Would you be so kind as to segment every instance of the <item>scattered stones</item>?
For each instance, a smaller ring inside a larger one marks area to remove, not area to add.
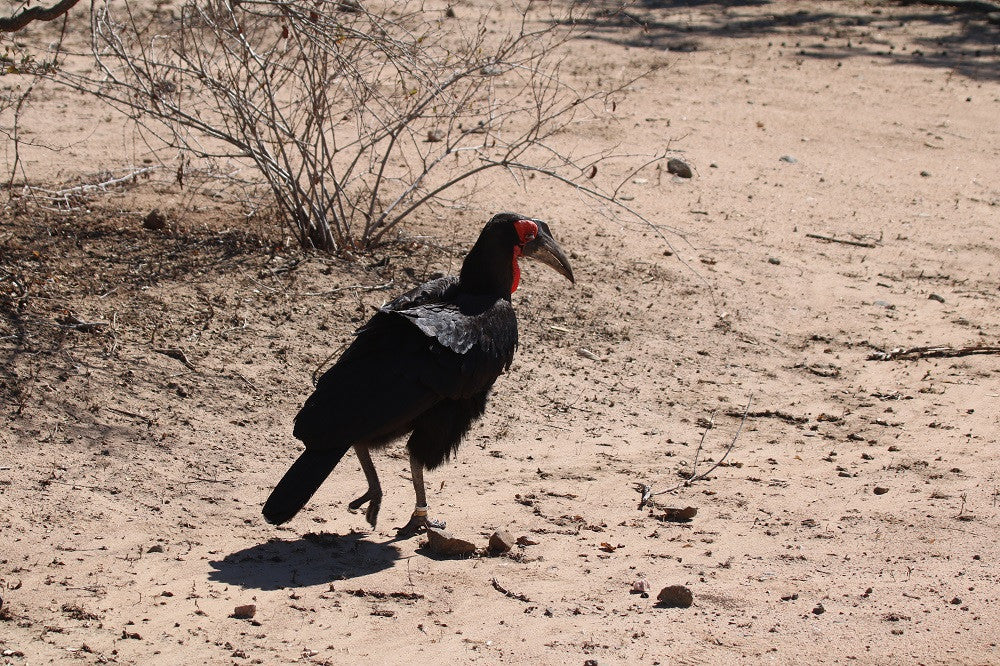
[[[165,228],[167,220],[163,213],[158,208],[154,208],[147,214],[143,220],[143,228],[150,230],[161,230]]]
[[[640,578],[633,582],[630,592],[632,594],[638,594],[643,598],[648,598],[651,591],[651,586],[648,580],[644,578]]]
[[[256,615],[256,604],[246,604],[244,605],[240,605],[235,607],[231,617],[239,619],[251,619]]]
[[[693,178],[693,173],[691,168],[688,164],[681,160],[676,158],[671,158],[667,164],[667,169],[669,173],[674,174],[682,178]]]
[[[433,552],[441,555],[450,556],[463,556],[473,554],[476,550],[476,546],[468,541],[454,537],[449,531],[440,528],[430,527],[427,530],[428,542],[428,548]]]
[[[881,495],[885,494],[889,492],[889,488],[880,486],[875,486],[872,492],[876,495]]]
[[[491,535],[489,542],[489,551],[493,554],[501,554],[510,551],[517,542],[511,534],[505,530],[498,530]]]
[[[797,163],[797,159],[794,157],[790,155],[784,155],[779,158],[779,160],[790,164],[794,164]]]
[[[790,601],[797,600],[799,596],[797,593],[792,593],[781,596],[781,601]]]
[[[689,608],[693,603],[693,595],[688,587],[681,585],[673,585],[662,588],[657,597],[659,607],[674,608]]]

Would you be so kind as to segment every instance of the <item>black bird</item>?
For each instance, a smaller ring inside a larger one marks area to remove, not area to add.
[[[366,518],[374,528],[382,499],[381,485],[369,452],[407,434],[412,480],[416,496],[416,510],[400,534],[411,535],[423,527],[442,525],[428,519],[422,469],[436,469],[455,452],[472,423],[483,414],[491,388],[499,375],[510,367],[518,340],[517,321],[510,299],[520,280],[519,256],[540,260],[573,282],[573,274],[566,257],[544,222],[511,213],[500,213],[488,222],[464,261],[460,275],[431,280],[387,303],[356,334],[355,339],[334,365],[321,376],[314,391],[296,417],[293,434],[305,444],[305,449],[273,490],[262,511],[265,518],[276,525],[288,521],[302,509],[351,446],[355,450],[369,485],[366,493],[348,504],[353,511],[368,503]]]

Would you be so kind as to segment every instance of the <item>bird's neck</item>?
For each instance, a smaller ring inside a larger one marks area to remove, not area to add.
[[[476,243],[465,259],[460,275],[460,287],[467,292],[493,295],[510,299],[510,295],[518,286],[520,275],[517,259],[520,254],[520,247],[505,248],[492,244]]]

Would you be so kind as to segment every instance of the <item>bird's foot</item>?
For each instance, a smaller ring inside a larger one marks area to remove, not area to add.
[[[362,507],[365,503],[369,503],[366,512],[366,519],[373,528],[376,526],[377,518],[380,508],[383,493],[369,489],[365,494],[352,501],[348,504],[348,508],[352,511],[356,511]]]
[[[418,507],[413,513],[408,523],[397,530],[397,539],[403,539],[412,537],[429,528],[443,529],[447,524],[443,521],[435,520],[428,517],[427,512],[427,507]]]

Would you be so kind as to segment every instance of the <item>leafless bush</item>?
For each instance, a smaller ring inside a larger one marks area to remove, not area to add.
[[[92,7],[93,52],[97,67],[85,72],[59,68],[53,79],[98,96],[128,115],[156,140],[198,158],[248,159],[261,175],[280,213],[302,244],[342,254],[366,250],[390,239],[400,222],[422,206],[437,205],[474,190],[478,175],[489,169],[539,172],[569,183],[581,183],[595,174],[597,163],[611,156],[612,147],[574,153],[560,146],[556,136],[581,114],[601,113],[631,81],[621,81],[602,90],[578,92],[563,79],[564,45],[571,35],[572,16],[534,15],[530,9],[502,8],[517,15],[512,32],[494,32],[490,14],[473,21],[455,19],[449,9],[427,10],[422,2],[369,2],[322,0],[187,0],[170,18],[143,11],[127,0],[106,1]]]

